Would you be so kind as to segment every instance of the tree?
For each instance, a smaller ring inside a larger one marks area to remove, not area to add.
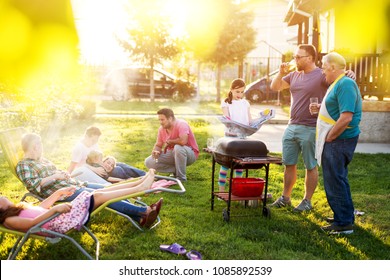
[[[13,1],[1,1],[0,18],[0,66],[0,129],[18,126],[23,126],[34,131],[41,131],[50,127],[59,132],[59,127],[68,123],[83,110],[81,105],[77,101],[81,100],[82,92],[86,92],[86,80],[79,79],[83,71],[79,64],[78,38],[70,0],[40,1]]]
[[[133,2],[131,9],[132,24],[127,29],[128,39],[119,39],[121,46],[130,53],[130,56],[136,60],[146,64],[150,66],[150,94],[151,102],[154,102],[154,66],[159,63],[164,59],[170,59],[177,55],[181,51],[180,46],[180,40],[171,36],[170,32],[171,24],[168,18],[159,13],[159,0],[148,0],[137,4]]]
[[[245,10],[245,6],[242,4],[233,4],[229,1],[226,2],[230,4],[227,19],[221,32],[215,49],[211,54],[204,58],[204,60],[215,64],[217,68],[217,94],[216,101],[220,103],[220,91],[221,73],[223,65],[238,63],[242,63],[243,60],[248,53],[255,48],[255,37],[256,33],[252,25],[254,17],[253,11]]]

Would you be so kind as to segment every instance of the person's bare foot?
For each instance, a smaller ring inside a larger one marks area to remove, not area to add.
[[[142,186],[144,190],[150,189],[155,179],[155,171],[154,169],[150,169],[147,174],[146,174],[144,179],[142,183]]]

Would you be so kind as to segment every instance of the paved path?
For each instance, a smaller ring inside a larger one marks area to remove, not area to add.
[[[273,108],[276,110],[276,114],[275,118],[271,120],[261,127],[261,128],[258,132],[251,136],[251,138],[258,139],[264,142],[270,152],[282,152],[282,139],[283,133],[287,125],[288,121],[288,116],[279,106],[257,105],[253,105],[252,108],[254,109],[252,113],[255,114],[261,110],[263,110],[266,108]],[[382,153],[390,153],[390,143],[361,143],[359,142],[356,149],[356,153],[365,153],[369,154]]]
[[[256,133],[249,137],[251,138],[258,139],[264,142],[270,152],[277,152],[282,153],[282,139],[283,133],[287,125],[270,124],[266,124],[261,127],[261,129]],[[361,143],[359,142],[356,148],[356,153],[363,153],[370,154],[383,153],[390,154],[390,144],[384,143]]]
[[[257,117],[259,112],[267,108],[272,108],[276,110],[276,116],[261,127],[261,129],[249,138],[259,139],[264,142],[270,152],[275,152],[282,153],[282,139],[283,133],[287,125],[289,119],[288,115],[284,112],[280,106],[266,105],[251,105],[251,111],[253,118]],[[356,152],[361,153],[373,154],[378,153],[390,153],[390,143],[361,143],[359,142],[356,149]],[[211,114],[203,116],[211,121],[211,131],[223,130],[222,124],[216,119],[216,115]],[[96,117],[106,117],[137,117],[145,118],[146,115],[121,115],[101,114]],[[179,118],[199,118],[200,116],[196,114],[192,114],[188,115],[178,115]],[[150,117],[155,117],[155,115],[150,115]],[[203,143],[197,143],[200,145]]]

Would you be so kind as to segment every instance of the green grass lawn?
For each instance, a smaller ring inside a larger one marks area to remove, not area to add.
[[[131,101],[122,101],[104,100],[96,102],[96,113],[105,114],[139,114],[143,115],[148,114],[156,114],[157,111],[162,108],[165,107],[175,108],[175,115],[198,115],[221,114],[220,104],[213,101],[199,101],[194,99],[183,102],[178,102],[162,100],[157,100],[153,103],[149,102],[141,102],[137,100]]]
[[[160,251],[159,245],[177,242],[186,248],[200,251],[205,260],[227,259],[306,260],[310,259],[319,260],[382,260],[390,258],[390,177],[388,169],[390,162],[390,154],[356,154],[350,166],[349,176],[355,207],[365,213],[362,217],[357,217],[355,233],[349,236],[328,236],[319,229],[325,224],[324,218],[330,216],[331,212],[324,195],[322,176],[313,200],[314,210],[309,213],[297,214],[288,209],[272,209],[270,220],[261,216],[261,208],[245,208],[239,203],[232,203],[230,223],[223,221],[222,212],[226,205],[224,201],[216,201],[214,211],[210,210],[211,174],[211,156],[201,151],[198,161],[188,168],[188,181],[184,184],[187,190],[184,195],[166,193],[152,194],[142,198],[145,203],[152,203],[164,196],[164,202],[160,216],[162,221],[158,227],[150,231],[140,232],[124,219],[104,210],[92,219],[89,226],[101,242],[100,258],[107,260],[129,259],[142,260],[181,260],[186,258]],[[82,135],[86,127],[93,124],[99,126],[103,132],[100,145],[104,153],[116,156],[119,160],[144,169],[143,161],[149,154],[154,143],[158,126],[157,117],[135,116],[131,118],[100,118],[74,122],[61,129],[55,127],[44,135],[44,154],[60,168],[65,169],[69,163],[71,148]],[[19,255],[20,259],[83,259],[85,258],[65,240],[58,244],[53,245],[40,241],[29,241]],[[11,173],[3,156],[0,153],[0,171],[1,195],[7,195],[17,202],[26,190]],[[212,135],[224,133],[221,125],[214,125],[211,118],[188,118],[201,148],[205,147],[207,138]],[[276,199],[281,193],[283,180],[283,166],[271,165],[269,180],[269,190]],[[0,259],[6,259],[9,250],[15,240],[13,236],[0,233]],[[299,178],[292,197],[293,205],[297,205],[303,195],[304,174],[301,163]],[[92,253],[92,243],[86,234],[75,232],[71,234]],[[250,176],[264,176],[264,170],[250,170]]]

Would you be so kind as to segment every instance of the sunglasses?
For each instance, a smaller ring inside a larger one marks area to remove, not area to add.
[[[294,55],[293,58],[297,60],[305,57],[309,57],[309,55],[304,56]]]

